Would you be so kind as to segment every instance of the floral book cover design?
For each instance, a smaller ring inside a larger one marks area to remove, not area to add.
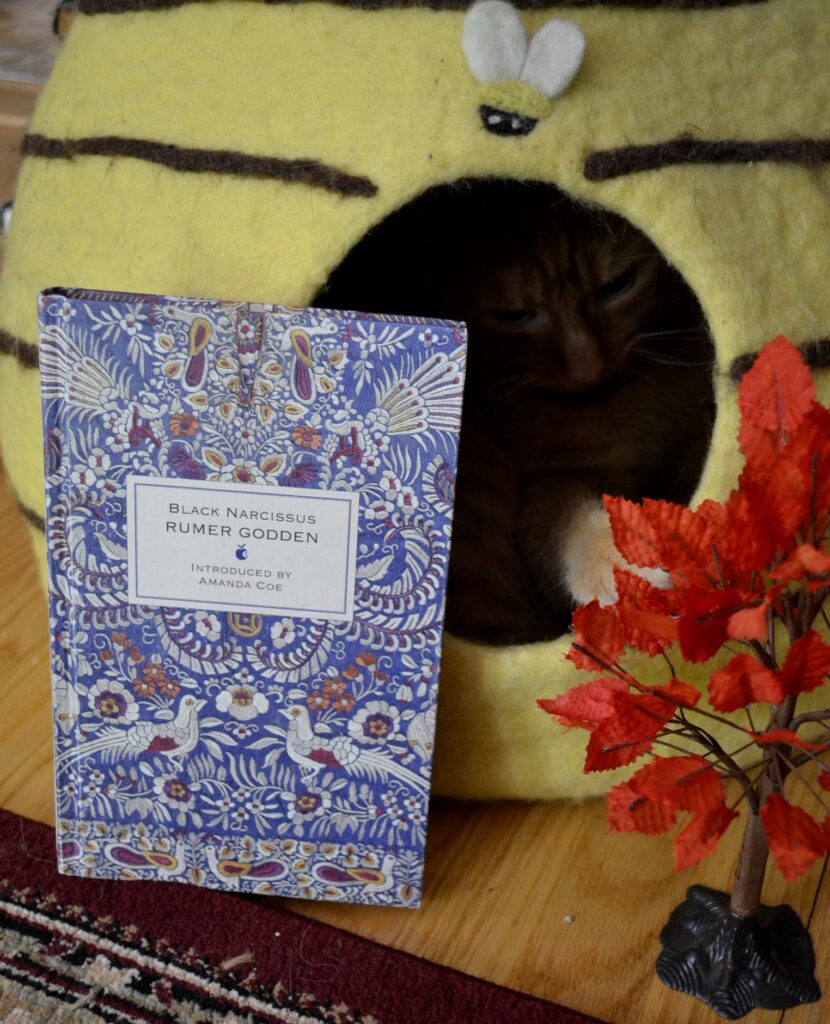
[[[463,324],[244,303],[52,289],[39,298],[59,865],[65,874],[125,879],[146,878],[315,899],[416,906],[420,898],[466,344]]]

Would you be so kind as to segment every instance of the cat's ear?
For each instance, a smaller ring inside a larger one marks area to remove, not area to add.
[[[535,87],[550,99],[562,94],[572,82],[583,61],[586,45],[585,37],[579,26],[571,21],[560,19],[550,19],[532,36],[520,75],[521,80]]]
[[[522,22],[515,8],[503,0],[480,0],[470,8],[464,22],[462,37],[462,46],[469,67],[474,76],[481,82],[490,83],[519,79],[528,54],[527,38]]]

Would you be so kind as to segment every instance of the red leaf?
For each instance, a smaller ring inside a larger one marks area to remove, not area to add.
[[[793,745],[806,750],[818,750],[827,749],[827,743],[815,743],[809,742],[801,738],[792,730],[783,728],[769,730],[763,733],[749,733],[757,743],[766,744],[779,743]]]
[[[767,639],[767,617],[768,605],[763,602],[755,607],[743,609],[735,613],[730,617],[728,625],[728,636],[733,639],[762,640]]]
[[[675,588],[658,588],[637,574],[620,568],[615,568],[614,577],[618,598],[614,608],[626,643],[654,657],[678,638],[678,617],[685,595]]]
[[[701,696],[700,691],[692,685],[674,678],[666,684],[652,687],[648,687],[648,692],[657,696],[662,695],[675,703],[687,708],[692,708],[697,704]]]
[[[566,656],[576,667],[594,672],[603,667],[599,662],[590,656],[590,652],[594,652],[608,665],[613,664],[622,652],[625,644],[623,632],[615,614],[610,608],[600,606],[599,601],[594,601],[578,608],[573,613],[572,622],[575,633],[573,645]],[[585,652],[577,648],[585,648]]]
[[[730,810],[725,804],[719,804],[695,816],[692,820],[675,838],[673,850],[676,869],[681,870],[692,866],[714,851],[721,836],[738,814],[735,810]]]
[[[689,591],[684,612],[679,622],[679,637],[681,652],[684,658],[693,662],[704,662],[713,657],[727,640],[731,613],[745,602],[745,596],[733,589],[719,590],[693,588]]]
[[[542,698],[537,700],[537,704],[540,708],[553,716],[561,724],[568,727],[578,727],[591,730],[615,712],[613,701],[615,692],[628,692],[628,685],[616,679],[596,679],[572,688],[557,698],[550,699]]]
[[[760,701],[778,703],[783,699],[786,693],[776,674],[762,665],[753,656],[746,654],[740,654],[733,657],[724,668],[713,673],[709,682],[709,696],[712,706],[721,711],[732,711],[746,706],[751,703]]]
[[[830,555],[808,544],[801,544],[787,560],[770,570],[770,575],[777,580],[788,581],[797,581],[808,575],[825,575],[830,574]]]
[[[805,505],[812,508],[821,524],[820,534],[825,524],[821,522],[830,508],[830,409],[817,403],[797,432],[787,450],[787,456],[796,462],[801,472],[805,491]]]
[[[752,640],[752,639],[767,640],[768,630],[767,614],[770,607],[778,596],[785,588],[785,584],[778,584],[767,591],[758,605],[735,612],[729,619],[728,634],[730,638]]]
[[[710,518],[683,505],[650,499],[638,504],[623,499],[605,496],[603,500],[608,512],[616,547],[628,562],[639,567],[663,568],[687,583],[699,582],[704,587],[713,577],[712,547],[716,532]]]
[[[830,669],[830,645],[826,644],[814,630],[809,630],[794,642],[789,649],[784,663],[778,675],[785,693],[794,695],[811,691],[821,685]]]
[[[674,825],[678,811],[662,804],[652,802],[646,797],[632,789],[628,782],[624,782],[610,789],[607,799],[609,825],[611,829],[622,832],[636,832],[653,835],[665,833]]]
[[[744,419],[764,430],[779,434],[795,431],[813,404],[815,389],[809,369],[795,346],[781,334],[763,347],[755,363],[743,378],[739,387],[739,405]]]
[[[830,505],[830,411],[816,402],[795,433],[785,441],[748,425],[741,426],[741,446],[747,460],[738,485],[764,524],[764,533],[774,541],[780,553],[795,545],[797,531],[805,532],[812,514],[816,516],[823,530],[826,512]]]
[[[588,743],[583,772],[588,773],[611,770],[631,763],[652,749],[654,740],[636,741],[609,741],[600,733],[601,725],[592,733]]]
[[[675,757],[656,757],[632,776],[629,781],[632,790],[654,801],[676,809],[700,813],[723,803],[725,794],[723,783],[715,768],[700,756],[679,756]]]
[[[802,513],[801,504],[790,497],[786,487],[771,487],[772,471],[764,475],[762,488],[755,485],[743,474],[739,481],[739,488],[731,494],[726,504],[727,514],[727,527],[718,540],[718,552],[722,566],[726,566],[732,583],[736,582],[735,575],[766,567],[777,551],[786,547]]]
[[[634,695],[627,693],[616,693],[613,697],[614,713],[605,719],[593,730],[587,748],[584,769],[585,773],[607,770],[629,764],[651,748],[656,737],[676,711],[676,705],[657,697]]]
[[[760,814],[771,852],[785,879],[789,882],[807,871],[813,862],[827,851],[827,843],[821,826],[801,808],[790,804],[779,794],[770,794],[761,808]]]

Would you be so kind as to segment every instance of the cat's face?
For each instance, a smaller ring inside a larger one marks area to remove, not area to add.
[[[561,395],[591,393],[630,369],[646,348],[663,360],[671,357],[672,331],[679,330],[678,345],[692,346],[692,325],[703,324],[700,311],[690,291],[646,237],[621,218],[573,203],[551,186],[535,183],[486,181],[432,190],[391,216],[363,240],[333,276],[323,305],[464,320],[470,329],[470,375],[514,383],[524,394],[533,389]]]
[[[613,380],[636,359],[641,337],[689,321],[689,294],[648,239],[620,219],[564,204],[535,208],[531,200],[524,205],[521,222],[478,223],[472,230],[471,259],[447,303],[470,327],[472,358],[497,362],[503,374],[521,374],[534,388],[557,393],[584,392]]]

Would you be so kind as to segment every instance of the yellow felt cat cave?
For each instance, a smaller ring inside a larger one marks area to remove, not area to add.
[[[735,382],[761,343],[782,331],[802,345],[816,367],[828,363],[830,327],[830,139],[828,135],[830,32],[824,0],[609,0],[564,6],[554,2],[484,3],[470,15],[463,0],[280,3],[248,0],[83,0],[30,125],[0,286],[0,438],[9,475],[42,556],[42,460],[37,364],[37,293],[52,285],[301,304],[309,302],[354,244],[390,213],[434,185],[471,178],[533,179],[623,215],[652,239],[695,291],[709,322],[716,349],[717,423],[697,497],[725,497],[737,474]],[[444,645],[435,783],[438,792],[471,797],[584,797],[608,788],[611,778],[581,775],[584,737],[567,734],[536,708],[535,697],[559,694],[579,678],[563,657],[568,642],[493,649],[448,638]],[[825,371],[818,369],[820,397],[830,397]],[[700,666],[684,669],[684,678],[701,681]]]

